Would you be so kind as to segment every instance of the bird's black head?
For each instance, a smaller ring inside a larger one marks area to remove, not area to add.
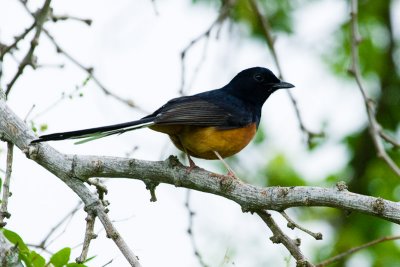
[[[279,89],[284,88],[291,88],[295,86],[291,84],[282,81],[275,76],[269,69],[261,67],[253,67],[242,71],[235,76],[225,88],[230,91],[230,93],[242,99],[254,104],[262,105],[272,93]]]

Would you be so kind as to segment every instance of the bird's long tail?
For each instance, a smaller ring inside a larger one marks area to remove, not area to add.
[[[125,132],[145,127],[148,127],[154,124],[154,117],[147,117],[142,119],[134,121],[118,124],[112,125],[93,128],[79,130],[66,132],[55,133],[41,136],[37,139],[34,140],[30,143],[37,143],[41,142],[62,140],[69,139],[84,139],[75,143],[79,144],[102,138],[111,135],[117,134],[121,134]]]

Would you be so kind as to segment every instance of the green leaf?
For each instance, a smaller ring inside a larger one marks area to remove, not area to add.
[[[60,267],[65,266],[68,262],[70,258],[71,250],[71,248],[67,247],[60,250],[54,254],[53,255],[50,259],[50,263],[51,263],[56,267]]]
[[[48,125],[46,124],[41,124],[40,127],[40,131],[43,132],[47,130],[48,129]]]
[[[20,253],[29,253],[29,249],[28,248],[20,236],[16,233],[7,229],[2,229],[4,235],[10,242],[18,247]]]
[[[40,255],[34,251],[31,251],[30,256],[29,254],[29,259],[31,263],[34,267],[44,267],[46,263],[45,259]]]

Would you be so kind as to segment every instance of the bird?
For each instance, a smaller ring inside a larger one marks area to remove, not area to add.
[[[223,159],[237,153],[247,146],[255,135],[260,123],[262,107],[271,94],[280,89],[286,89],[294,87],[292,83],[285,82],[276,77],[270,69],[262,67],[252,67],[241,71],[227,84],[220,88],[188,96],[173,98],[151,114],[137,120],[111,125],[66,132],[54,133],[40,136],[30,143],[36,143],[69,139],[82,139],[78,144],[117,134],[121,134],[130,131],[142,128],[146,128],[169,135],[173,144],[187,155],[189,162],[189,171],[197,166],[191,158],[192,157],[210,160],[219,159],[228,167],[228,174],[234,174]]]

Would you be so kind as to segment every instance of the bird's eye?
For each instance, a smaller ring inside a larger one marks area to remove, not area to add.
[[[263,82],[264,81],[264,77],[260,74],[258,73],[254,75],[254,79],[258,82]]]

